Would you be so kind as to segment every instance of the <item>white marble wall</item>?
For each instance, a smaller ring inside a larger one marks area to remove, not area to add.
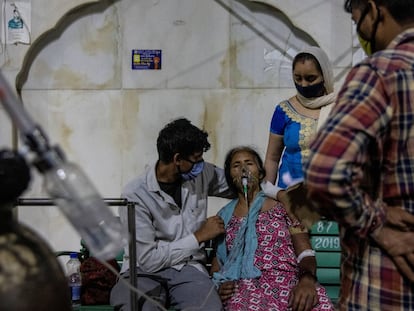
[[[69,9],[88,1],[66,1],[64,7],[60,0],[39,0],[32,3],[32,15],[33,45],[7,46],[2,55],[2,69],[12,83],[24,62],[29,70],[22,89],[23,103],[31,115],[44,129],[52,141],[62,147],[70,160],[80,164],[104,197],[118,197],[124,184],[143,170],[144,166],[156,160],[155,140],[161,127],[174,118],[184,116],[209,132],[212,149],[205,154],[205,159],[222,166],[226,151],[233,146],[241,144],[255,145],[263,156],[267,143],[269,122],[276,103],[294,94],[290,73],[290,60],[302,46],[316,44],[324,48],[334,63],[338,88],[356,53],[353,43],[351,18],[342,9],[343,0],[322,1],[310,0],[304,2],[280,0],[267,1],[193,0],[140,0],[96,1],[101,4],[100,12],[91,11],[76,18],[53,32],[53,27]],[[19,219],[34,228],[57,250],[78,248],[79,238],[58,210],[51,207],[19,207]],[[161,49],[163,58],[162,71],[131,70],[131,49]],[[0,107],[0,146],[12,145],[10,122]],[[24,197],[45,196],[41,183],[42,179],[34,170],[34,179]],[[224,200],[212,200],[210,215],[222,204]],[[32,46],[42,46],[35,54]],[[28,66],[28,54],[33,58]]]

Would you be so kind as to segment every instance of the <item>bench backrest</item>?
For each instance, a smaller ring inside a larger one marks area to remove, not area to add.
[[[311,227],[310,235],[312,246],[316,253],[317,267],[317,276],[320,283],[322,285],[326,288],[328,295],[335,304],[339,298],[340,278],[340,271],[341,249],[340,244],[338,224],[334,221],[320,220]]]

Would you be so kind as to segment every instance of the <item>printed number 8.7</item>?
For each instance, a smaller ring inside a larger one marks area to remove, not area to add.
[[[331,221],[319,221],[317,225],[317,232],[319,233],[324,232],[328,233],[333,224],[333,222]]]

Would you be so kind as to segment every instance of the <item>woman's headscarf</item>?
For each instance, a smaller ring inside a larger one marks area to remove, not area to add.
[[[328,94],[333,92],[334,90],[334,78],[332,65],[327,55],[321,48],[314,46],[308,46],[303,49],[300,53],[307,53],[313,55],[317,60],[318,61],[321,68],[324,80],[324,85],[326,90]]]
[[[334,79],[332,63],[330,61],[327,55],[321,48],[314,46],[308,46],[298,53],[306,53],[310,54],[314,56],[318,62],[321,68],[324,81],[324,85],[326,90],[328,94],[315,98],[307,98],[298,93],[297,97],[300,103],[307,108],[312,109],[317,109],[321,108],[320,115],[318,120],[318,124],[317,128],[319,129],[326,120],[332,107],[337,95],[334,91]]]

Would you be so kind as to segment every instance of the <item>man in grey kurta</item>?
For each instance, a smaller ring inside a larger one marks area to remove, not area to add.
[[[160,132],[157,141],[158,161],[146,169],[145,173],[127,184],[123,192],[123,197],[136,204],[136,240],[138,273],[145,273],[164,278],[169,292],[164,292],[158,281],[144,276],[137,279],[138,287],[141,291],[150,293],[163,304],[168,300],[177,308],[181,310],[188,308],[195,310],[222,310],[221,302],[204,266],[205,257],[204,242],[224,233],[224,225],[222,219],[217,216],[207,217],[207,196],[214,196],[231,198],[232,194],[227,185],[223,170],[203,160],[203,153],[211,147],[207,139],[208,134],[194,126],[187,119],[178,119],[166,125]],[[118,282],[111,294],[111,304],[121,306],[121,310],[129,311],[129,290],[123,282]],[[127,250],[121,271],[124,276],[128,276],[128,255]],[[142,310],[159,310],[156,305],[148,301],[141,306]],[[126,224],[126,209],[119,209],[121,221]]]

